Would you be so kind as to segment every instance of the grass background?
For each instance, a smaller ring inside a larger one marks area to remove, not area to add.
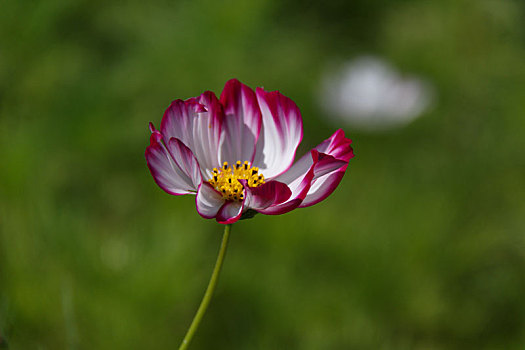
[[[518,349],[525,347],[525,118],[525,4],[517,0],[364,0],[320,2],[291,0],[215,1],[27,1],[2,0],[0,23],[0,335],[11,349],[176,349],[198,305],[212,269],[221,238],[221,226],[196,214],[192,197],[173,197],[161,191],[154,183],[143,158],[149,135],[147,122],[158,124],[171,99],[194,97],[206,89],[219,93],[227,79],[235,77],[249,85],[280,91],[297,102],[303,114],[305,134],[300,155],[342,126],[353,140],[356,155],[336,192],[321,204],[279,216],[260,216],[234,225],[230,247],[216,295],[191,347],[195,349]],[[363,54],[374,54],[387,58],[403,71],[419,74],[434,82],[438,98],[433,109],[407,127],[378,134],[363,133],[333,122],[320,110],[315,98],[325,65]]]

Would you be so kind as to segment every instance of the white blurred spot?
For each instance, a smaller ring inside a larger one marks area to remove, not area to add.
[[[325,74],[322,80],[321,103],[328,114],[357,128],[365,130],[383,130],[403,126],[420,116],[430,105],[433,99],[434,90],[429,83],[417,77],[411,76],[402,76],[392,67],[387,63],[377,58],[369,56],[363,56],[348,62],[342,66]]]

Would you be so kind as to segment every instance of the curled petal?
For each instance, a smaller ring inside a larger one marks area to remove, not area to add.
[[[276,205],[284,202],[293,194],[286,184],[276,181],[269,181],[258,187],[249,187],[246,180],[238,180],[243,184],[246,196],[245,203],[245,207],[248,208],[257,210],[266,208],[272,205]]]
[[[216,217],[218,212],[225,203],[222,194],[218,193],[209,183],[203,182],[200,186],[197,193],[196,200],[196,205],[198,213],[203,217],[209,219]]]
[[[330,155],[324,153],[320,153],[315,149],[311,151],[317,155],[312,157],[312,158],[316,159],[314,169],[314,177],[313,181],[325,175],[333,172],[348,164],[348,162],[343,160],[337,159]]]
[[[217,222],[224,224],[231,224],[239,220],[242,214],[244,207],[244,202],[235,202],[231,201],[225,203],[220,209],[216,217]]]
[[[261,109],[263,124],[260,137],[256,146],[256,152],[253,163],[260,168],[266,178],[273,178],[283,173],[290,167],[293,162],[297,148],[303,137],[302,121],[299,109],[294,102],[277,91],[268,92],[260,88],[256,89],[257,100]]]
[[[166,147],[161,143],[162,137],[158,131],[154,130],[150,138],[150,146],[147,147],[145,155],[149,169],[156,183],[166,192],[173,195],[194,194],[197,189],[195,182],[193,181],[194,177],[191,172],[187,173],[185,169],[181,169]],[[189,162],[199,171],[199,166],[195,159],[188,148],[182,148],[178,150],[185,154],[177,154],[177,157],[185,158]]]
[[[270,215],[274,215],[283,214],[292,210],[298,207],[306,196],[310,188],[314,174],[314,168],[313,163],[308,170],[304,173],[296,173],[297,177],[288,182],[287,185],[291,191],[291,194],[288,200],[283,203],[268,207],[268,208],[257,210],[264,214]]]
[[[346,170],[346,165],[338,170],[320,177],[313,182],[309,190],[307,195],[299,206],[300,207],[307,207],[315,204],[323,200],[327,197],[333,192],[340,182]]]
[[[194,189],[197,189],[202,181],[199,164],[190,149],[179,140],[175,138],[171,138],[168,143],[167,148],[172,158],[175,162],[178,167],[182,172],[185,176],[184,180],[188,183],[192,183]]]
[[[288,171],[275,179],[286,183],[290,183],[305,173],[314,165],[314,180],[320,177],[336,170],[348,164],[349,160],[354,156],[352,148],[350,146],[351,140],[345,138],[343,130],[339,129],[329,138],[314,148],[311,152],[306,154],[293,164],[293,165]]]
[[[267,214],[281,214],[297,207],[305,207],[318,203],[332,193],[339,183],[347,167],[349,161],[353,156],[353,152],[350,146],[351,140],[346,139],[342,130],[338,130],[328,139],[324,141],[310,152],[299,159],[288,171],[275,179],[288,185],[292,191],[292,195],[288,201],[279,205],[270,207],[261,212]]]
[[[237,80],[233,79],[227,82],[220,97],[220,102],[224,109],[224,120],[219,149],[220,149],[220,164],[226,161],[232,164],[239,160],[252,162],[254,156],[256,143],[259,137],[262,122],[261,118],[261,114],[254,91]]]
[[[321,153],[329,154],[335,158],[348,162],[354,155],[353,150],[350,145],[353,141],[347,138],[346,138],[343,129],[338,129],[332,136],[314,148]]]
[[[315,175],[310,190],[299,207],[305,207],[313,205],[323,200],[333,192],[340,182],[347,168],[349,160],[354,157],[353,148],[350,146],[352,141],[346,138],[343,131],[339,128],[333,135],[315,148],[320,152],[320,156],[327,152],[325,157],[320,157],[318,162],[315,167]]]

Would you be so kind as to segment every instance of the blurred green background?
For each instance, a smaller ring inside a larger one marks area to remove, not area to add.
[[[158,188],[145,165],[144,151],[149,139],[148,121],[158,124],[171,99],[193,97],[208,89],[219,94],[226,81],[234,76],[250,86],[282,91],[299,105],[303,114],[305,134],[300,155],[342,127],[353,140],[356,155],[336,192],[321,204],[279,216],[260,216],[234,225],[229,250],[216,294],[191,349],[525,349],[525,3],[517,0],[366,0],[321,2],[290,0],[223,1],[21,1],[1,1],[0,28],[0,335],[11,349],[165,349],[178,347],[201,299],[218,251],[223,227],[214,221],[202,219],[195,211],[193,197],[172,197]],[[366,53],[384,57],[401,70],[423,75],[434,84],[438,97],[433,109],[407,127],[383,133],[365,133],[328,121],[315,100],[321,75],[327,64]]]

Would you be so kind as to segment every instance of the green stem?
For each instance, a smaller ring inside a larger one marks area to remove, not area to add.
[[[204,315],[209,304],[215,289],[226,252],[231,228],[231,224],[227,224],[225,228],[219,253],[216,261],[215,266],[205,293],[200,305],[188,330],[178,350],[185,350],[189,345],[199,325],[201,320]]]

